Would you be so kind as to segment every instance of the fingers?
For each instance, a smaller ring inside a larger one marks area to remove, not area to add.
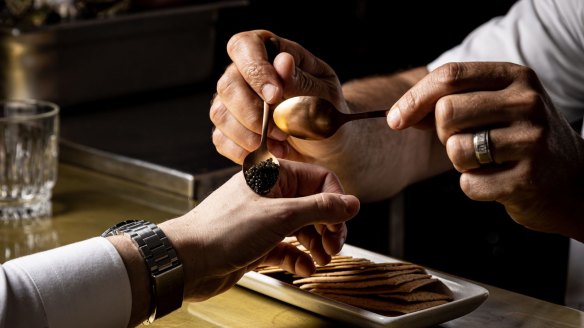
[[[297,239],[305,248],[309,250],[315,261],[320,265],[325,265],[330,262],[331,256],[340,252],[343,246],[347,236],[347,228],[343,221],[339,226],[337,230],[333,231],[329,230],[326,225],[318,224],[313,225],[302,228],[295,233]]]
[[[460,185],[463,192],[471,199],[479,201],[497,201],[504,204],[517,195],[526,196],[539,187],[533,184],[533,169],[529,161],[521,161],[517,162],[512,162],[479,170],[473,170],[462,174],[460,178]]]
[[[227,50],[228,54],[245,80],[256,93],[269,103],[274,103],[282,98],[282,88],[277,74],[268,57],[268,52],[264,44],[271,39],[279,43],[279,38],[271,32],[263,30],[257,30],[239,33],[230,38],[227,44]]]
[[[275,265],[291,273],[307,277],[311,275],[315,270],[315,265],[310,255],[300,250],[295,246],[285,242],[281,242],[268,253],[261,264],[268,265]]]
[[[337,224],[335,228],[331,230],[330,224],[327,229],[321,230],[323,247],[326,253],[330,255],[334,255],[340,252],[346,240],[347,236],[347,228],[345,222]]]
[[[388,115],[388,125],[394,129],[402,129],[412,126],[423,120],[427,115],[433,112],[436,102],[443,96],[476,90],[500,90],[512,83],[514,78],[521,69],[518,65],[497,63],[483,63],[464,62],[446,64],[431,72],[404,94],[392,107]]]
[[[288,98],[299,95],[308,96],[317,96],[322,97],[332,102],[337,95],[331,91],[337,91],[332,84],[323,79],[324,75],[314,75],[303,70],[301,67],[297,66],[294,58],[291,54],[284,52],[278,55],[274,61],[274,67],[281,78],[284,85],[284,98]],[[318,65],[303,65],[309,69],[313,69],[318,66],[327,66],[323,61]],[[336,82],[336,76],[333,74],[327,77]]]
[[[489,141],[491,155],[495,163],[499,164],[509,162],[514,162],[529,157],[535,152],[537,147],[543,142],[543,134],[541,129],[524,125],[515,125],[512,127],[493,129],[489,131]],[[460,172],[466,172],[480,167],[478,160],[475,154],[473,140],[473,133],[462,133],[451,136],[446,143],[446,151],[455,168]]]
[[[282,224],[282,228],[286,230],[284,235],[290,235],[293,231],[296,234],[298,241],[304,245],[311,253],[317,263],[321,265],[324,265],[330,262],[331,256],[339,252],[344,244],[347,234],[347,229],[343,222],[352,218],[357,214],[359,207],[359,203],[356,197],[347,195],[331,194],[318,194],[299,198],[287,199],[282,199],[281,207],[276,209],[276,213],[282,213],[278,221]],[[332,231],[326,227],[326,224],[342,224],[336,231]]]
[[[212,102],[209,115],[215,127],[213,134],[213,143],[219,153],[237,163],[242,163],[247,154],[258,147],[260,140],[263,104],[239,73],[235,65],[230,65],[217,83],[217,93]],[[271,151],[278,157],[285,157],[288,151],[285,142],[287,136],[274,125],[269,126],[268,134],[271,138],[268,145]]]
[[[285,160],[280,161],[281,168],[278,183],[279,188],[273,190],[276,192],[275,197],[288,197],[305,196],[323,192],[334,193],[344,193],[343,188],[337,176],[332,172],[321,166],[293,161]]]
[[[326,97],[337,96],[340,90],[340,84],[337,77],[332,68],[297,43],[277,36],[269,31],[260,30],[237,33],[229,41],[227,45],[228,54],[251,89],[269,103],[274,104],[286,97],[301,95],[322,95]],[[270,61],[270,52],[281,53],[275,57],[274,66]],[[279,49],[270,49],[275,47]]]
[[[545,126],[543,118],[546,111],[545,101],[543,96],[537,89],[533,89],[521,81],[508,86],[505,90],[472,92],[451,95],[443,97],[436,103],[435,112],[437,134],[441,142],[445,145],[448,156],[457,170],[463,172],[480,167],[476,157],[473,142],[473,134],[483,130],[489,130],[489,147],[491,155],[495,163],[502,163],[516,161],[531,155],[536,147],[543,144]]]
[[[526,91],[517,92],[514,88],[495,92],[491,91],[473,92],[451,95],[443,97],[435,104],[435,123],[438,136],[442,143],[445,144],[447,139],[454,134],[465,131],[497,126],[505,126],[517,121],[527,120],[531,115],[531,111],[533,107],[533,101],[527,100],[532,96]]]
[[[263,102],[259,99],[240,74],[236,66],[232,64],[226,70],[217,83],[217,95],[213,102],[210,115],[213,122],[217,127],[222,127],[223,118],[228,118],[228,107],[233,118],[242,123],[243,127],[257,134],[261,133],[262,112]]]
[[[321,238],[321,234],[314,228],[317,227],[312,225],[301,228],[296,234],[297,240],[308,250],[309,250],[315,262],[321,265],[325,265],[330,262],[331,256],[326,252]]]

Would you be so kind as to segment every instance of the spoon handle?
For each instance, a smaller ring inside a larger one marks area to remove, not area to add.
[[[362,119],[371,118],[386,117],[389,111],[390,110],[376,110],[378,111],[362,112],[363,113],[346,114],[346,117],[347,121]]]
[[[264,101],[263,113],[262,128],[260,143],[260,147],[266,149],[267,149],[267,138],[269,122],[270,115],[269,114],[270,110],[269,105],[268,103]]]

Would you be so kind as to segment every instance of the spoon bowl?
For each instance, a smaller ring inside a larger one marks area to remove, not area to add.
[[[361,113],[351,114],[342,113],[331,103],[325,99],[313,96],[296,96],[288,99],[282,102],[274,109],[273,118],[276,125],[284,132],[294,137],[309,140],[320,140],[328,138],[335,134],[340,127],[347,122],[354,120],[369,118],[386,117],[389,110],[380,110]]]
[[[267,137],[270,113],[270,109],[268,104],[265,101],[264,103],[261,138],[259,147],[255,150],[251,152],[246,156],[242,165],[242,168],[246,182],[255,192],[262,195],[267,194],[276,183],[279,173],[279,160],[268,150],[267,143]]]

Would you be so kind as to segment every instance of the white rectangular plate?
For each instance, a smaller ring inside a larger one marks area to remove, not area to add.
[[[266,275],[255,272],[248,272],[237,284],[282,301],[330,318],[362,327],[389,327],[393,328],[404,327],[412,328],[417,327],[426,327],[442,323],[470,313],[486,300],[489,294],[485,288],[453,276],[427,269],[428,273],[441,280],[453,292],[454,300],[448,303],[412,313],[393,317],[385,316],[311,293]],[[388,262],[400,262],[400,260],[346,244],[339,255],[347,255],[359,258],[365,258],[377,263]]]

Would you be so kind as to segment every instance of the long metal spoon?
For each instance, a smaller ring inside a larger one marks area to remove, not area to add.
[[[249,153],[245,158],[242,167],[247,184],[257,193],[262,195],[267,194],[276,183],[279,173],[279,160],[268,150],[267,143],[268,136],[267,138],[270,115],[270,110],[269,105],[264,101],[262,128],[260,143],[259,147],[255,150]]]
[[[341,126],[347,122],[355,120],[370,118],[386,117],[389,110],[381,110],[361,113],[351,114],[342,113],[331,103],[325,99],[313,96],[299,96],[290,98],[282,102],[274,109],[273,118],[276,125],[284,132],[297,138],[309,140],[319,140],[331,137]]]

